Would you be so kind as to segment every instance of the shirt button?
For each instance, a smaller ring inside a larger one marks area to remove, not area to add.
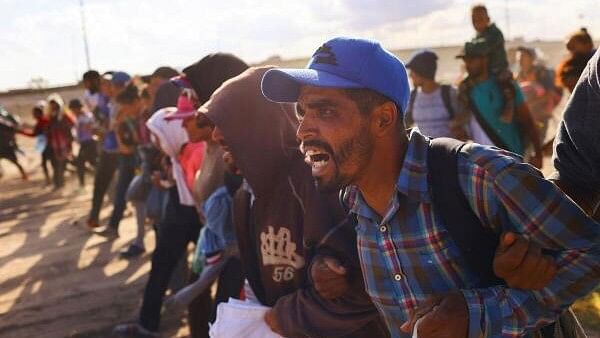
[[[400,281],[402,278],[401,274],[396,274],[395,273],[394,278],[396,281]]]
[[[382,232],[382,233],[387,231],[387,227],[385,225],[381,225],[383,226],[380,226],[380,232]]]

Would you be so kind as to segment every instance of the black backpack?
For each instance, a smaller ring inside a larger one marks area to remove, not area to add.
[[[450,95],[451,86],[447,84],[441,84],[440,87],[442,100],[451,120],[455,114],[454,108],[452,106]],[[417,94],[417,88],[411,90],[408,104],[406,113],[404,117],[405,124],[407,128],[411,126],[414,122],[413,115],[413,110],[415,101]]]
[[[479,276],[479,283],[474,287],[482,288],[501,285],[506,285],[505,281],[495,275],[493,271],[493,261],[496,249],[500,241],[500,235],[492,230],[482,226],[481,222],[472,209],[460,186],[458,175],[458,154],[466,143],[455,139],[442,137],[432,139],[430,145],[428,153],[428,178],[432,196],[432,201],[439,213],[450,236],[455,242],[471,271]],[[582,330],[573,313],[569,310],[564,312],[556,322],[546,326],[532,333],[531,336],[544,338],[563,337],[585,337]],[[356,224],[356,217],[352,220]],[[561,332],[560,336],[557,331]]]

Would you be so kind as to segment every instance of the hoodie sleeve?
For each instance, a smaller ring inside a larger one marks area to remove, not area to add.
[[[388,336],[381,324],[378,332],[365,332],[366,335],[359,335],[358,331],[370,324],[380,320],[378,312],[363,289],[355,288],[345,296],[334,300],[326,300],[320,297],[313,288],[304,288],[279,299],[273,308],[273,313],[285,337],[339,337],[351,335],[355,337],[383,337]]]
[[[597,199],[600,194],[600,149],[598,145],[600,141],[600,104],[600,77],[598,73],[600,64],[600,54],[598,50],[588,63],[577,84],[567,104],[556,138],[554,146],[554,165],[557,171],[554,176],[560,179],[561,183],[568,187],[567,191],[577,191],[573,196],[582,195]]]
[[[305,287],[278,299],[273,308],[273,313],[285,337],[336,337],[352,335],[354,337],[377,337],[388,336],[384,325],[372,325],[376,329],[361,330],[367,326],[381,320],[377,311],[366,292],[363,283],[356,247],[356,237],[353,226],[342,209],[336,194],[327,195],[316,193],[313,183],[308,180],[310,184],[303,188],[299,187],[298,191],[304,203],[305,210],[304,225],[304,242],[315,248],[309,258],[319,254],[334,256],[342,261],[350,273],[351,289],[346,295],[333,300],[327,300],[320,297],[312,286],[307,282]],[[310,260],[306,270],[309,275]]]

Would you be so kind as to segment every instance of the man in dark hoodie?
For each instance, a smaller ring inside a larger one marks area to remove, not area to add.
[[[253,68],[224,84],[199,111],[205,114],[215,124],[214,139],[222,145],[227,155],[233,157],[249,188],[239,190],[234,200],[234,224],[245,275],[253,292],[260,303],[272,307],[265,318],[268,325],[275,331],[285,337],[338,337],[342,336],[361,337],[387,337],[387,332],[363,288],[353,231],[338,201],[337,194],[324,194],[317,191],[310,173],[299,150],[295,135],[297,124],[293,106],[273,103],[266,100],[260,92],[260,80],[267,68]],[[311,286],[307,273],[312,257],[318,252],[326,252],[343,260],[354,278],[353,291],[333,301],[322,299]]]
[[[113,330],[113,334],[128,337],[157,337],[159,328],[163,298],[170,278],[177,263],[184,254],[189,243],[197,239],[200,228],[199,219],[195,207],[181,204],[176,188],[169,191],[169,199],[163,218],[160,223],[156,249],[152,257],[152,267],[144,293],[144,297],[138,322],[133,324],[124,324],[116,326]],[[186,77],[194,85],[194,89],[198,94],[199,103],[203,103],[209,95],[225,81],[243,72],[248,67],[244,62],[230,54],[217,53],[209,55],[182,70]],[[188,316],[190,324],[191,333],[193,337],[208,337],[208,319],[211,309],[209,291],[199,296],[197,302],[190,305]],[[181,133],[185,132],[182,128]]]

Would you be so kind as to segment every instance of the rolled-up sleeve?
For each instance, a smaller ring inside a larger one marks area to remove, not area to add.
[[[537,291],[529,291],[499,286],[489,288],[462,290],[469,308],[469,337],[518,337],[530,331],[552,322],[569,306],[576,300],[593,290],[600,280],[600,225],[590,218],[550,181],[545,180],[538,171],[529,165],[505,159],[499,159],[506,163],[499,169],[491,170],[493,159],[482,166],[472,166],[472,178],[463,182],[462,186],[475,212],[484,223],[498,231],[513,231],[521,234],[529,240],[545,249],[553,255],[558,267],[558,271],[554,279],[544,289]]]

